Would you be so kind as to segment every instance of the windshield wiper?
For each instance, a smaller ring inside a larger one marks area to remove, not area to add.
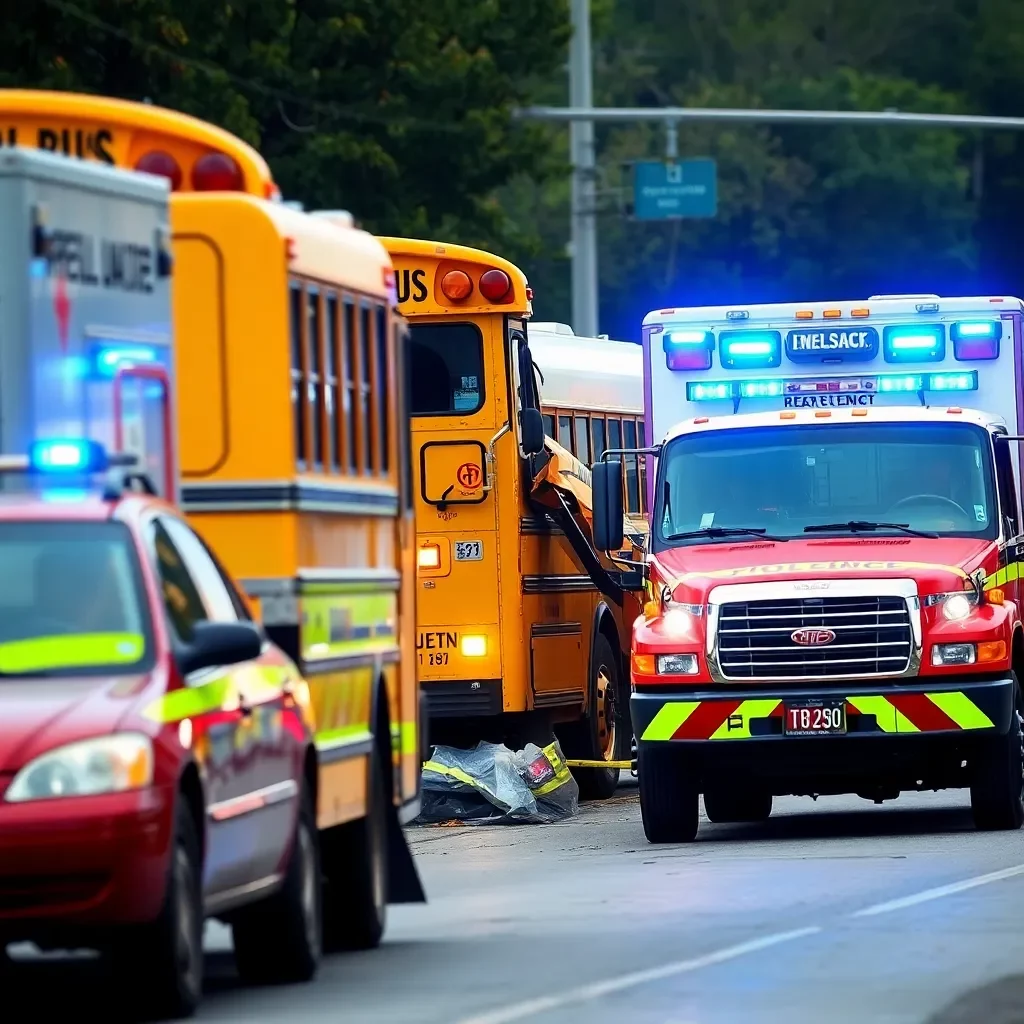
[[[912,536],[927,538],[935,538],[940,537],[938,533],[913,529],[906,524],[852,520],[843,523],[817,524],[804,527],[803,533],[843,531],[858,532],[869,532],[879,530],[896,530]]]
[[[765,528],[738,528],[716,527],[712,526],[696,530],[677,533],[668,536],[664,539],[669,542],[700,537],[706,537],[710,539],[726,538],[736,536],[751,536],[770,541],[788,541],[790,537],[781,537],[768,534]]]

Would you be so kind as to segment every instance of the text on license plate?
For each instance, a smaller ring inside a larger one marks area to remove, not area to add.
[[[793,735],[840,734],[846,732],[845,709],[845,702],[809,704],[797,703],[787,704],[785,708],[785,733]]]
[[[455,559],[460,561],[467,560],[482,560],[482,542],[478,540],[472,540],[470,541],[456,541],[454,545]]]

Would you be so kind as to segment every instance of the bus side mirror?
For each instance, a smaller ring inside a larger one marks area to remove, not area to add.
[[[523,451],[528,455],[538,455],[544,450],[544,424],[541,412],[535,408],[524,408],[520,413],[521,440]]]
[[[594,544],[597,550],[603,551],[621,550],[624,538],[623,466],[621,461],[609,460],[592,465],[593,521]]]

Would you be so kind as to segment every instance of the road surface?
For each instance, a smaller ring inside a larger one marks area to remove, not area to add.
[[[428,906],[392,908],[386,943],[376,952],[328,958],[314,984],[290,988],[245,989],[234,978],[226,933],[215,925],[208,929],[207,997],[198,1019],[252,1023],[345,1021],[360,1024],[497,1024],[522,1020],[548,1024],[716,1024],[720,1022],[875,1022],[879,1024],[1010,1024],[1024,1019],[1024,833],[974,833],[965,794],[912,795],[878,808],[856,798],[780,799],[769,823],[753,826],[702,825],[698,842],[687,846],[651,847],[643,838],[635,788],[604,804],[586,806],[578,819],[550,826],[413,829],[412,844],[431,902]],[[33,962],[21,966],[7,995],[25,994],[25,1015],[2,1013],[6,1022],[107,1009],[109,980],[92,964]]]

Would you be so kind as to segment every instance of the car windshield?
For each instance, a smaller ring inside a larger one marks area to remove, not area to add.
[[[118,522],[0,522],[0,677],[45,674],[87,675],[136,672],[145,667],[150,651],[148,616],[142,597],[142,585],[137,557],[128,527]]]
[[[681,436],[669,442],[662,451],[654,525],[656,547],[723,542],[711,528],[740,528],[763,531],[777,537],[807,536],[906,534],[889,524],[900,524],[931,535],[994,538],[999,530],[988,432],[971,424],[888,423],[868,424],[792,425],[710,431]],[[705,531],[692,538],[677,536],[692,531]],[[837,528],[820,532],[812,528],[833,525]]]

